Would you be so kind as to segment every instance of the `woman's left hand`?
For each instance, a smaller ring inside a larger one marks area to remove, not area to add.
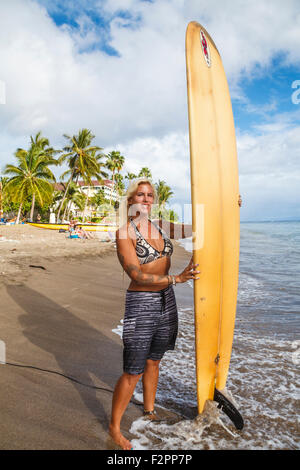
[[[193,264],[193,260],[192,257],[188,265],[183,271],[183,272],[175,277],[176,281],[176,283],[184,283],[188,281],[189,280],[196,280],[200,278],[196,276],[202,272],[195,269],[200,265],[196,264]]]

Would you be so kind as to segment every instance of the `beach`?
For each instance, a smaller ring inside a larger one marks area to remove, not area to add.
[[[64,259],[69,260],[73,258],[87,255],[98,256],[111,249],[112,244],[110,242],[113,237],[113,231],[109,237],[108,232],[90,232],[92,239],[70,239],[68,232],[59,233],[59,231],[35,227],[25,224],[18,225],[0,225],[0,283],[3,276],[7,279],[9,277],[12,281],[18,279],[26,279],[29,273],[27,267],[31,264],[37,264],[41,258],[52,261],[55,259]]]
[[[7,239],[0,242],[1,269],[0,284],[0,349],[6,346],[6,364],[0,364],[0,404],[1,410],[0,449],[75,449],[116,450],[108,432],[113,388],[122,371],[122,322],[126,289],[130,281],[118,262],[114,243],[91,240],[66,239],[64,234],[22,225],[14,227],[0,227],[0,234]],[[140,382],[122,421],[122,431],[131,441],[135,450],[299,450],[300,436],[297,414],[299,407],[299,373],[300,353],[299,308],[300,222],[292,223],[257,223],[241,224],[240,270],[236,323],[230,367],[226,388],[244,419],[245,425],[243,431],[237,431],[224,413],[216,409],[216,402],[210,402],[202,415],[197,416],[195,374],[193,282],[176,285],[175,290],[179,316],[179,331],[175,350],[166,353],[161,363],[156,405],[162,423],[149,422],[142,417],[142,392]],[[171,273],[178,274],[188,263],[191,256],[191,240],[187,239],[184,249],[182,240],[174,242]]]
[[[0,449],[87,449],[110,450],[115,448],[107,433],[110,416],[112,393],[115,384],[122,372],[122,339],[112,331],[118,327],[123,316],[125,294],[129,281],[119,264],[113,242],[102,242],[98,239],[92,240],[67,239],[63,233],[24,225],[0,227],[0,250],[1,262],[0,293],[1,305],[0,312],[1,334],[0,339],[6,346],[6,364],[0,364],[0,404],[1,410]],[[142,406],[134,399],[130,404],[122,422],[123,433],[129,437],[133,437],[129,431],[134,421],[142,416]],[[175,242],[175,253],[173,257],[173,267],[176,272],[185,267],[191,255]],[[162,410],[171,419],[176,419],[176,412]]]

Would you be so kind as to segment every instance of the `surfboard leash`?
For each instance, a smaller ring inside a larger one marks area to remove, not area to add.
[[[43,372],[54,374],[60,376],[69,380],[85,387],[97,390],[105,391],[111,393],[115,392],[114,391],[114,390],[108,388],[96,386],[96,385],[87,384],[75,378],[54,370],[46,369],[31,365],[21,364],[10,362],[0,362],[0,365],[6,365],[23,368],[31,369]],[[136,405],[141,406],[143,405],[132,398],[131,402]]]
[[[237,430],[242,430],[244,426],[244,422],[242,416],[235,407],[219,390],[215,389],[214,396],[213,400],[218,403],[218,408],[222,410],[231,420],[235,426]],[[87,384],[73,377],[54,370],[46,369],[31,365],[21,364],[10,362],[2,362],[0,364],[5,365],[35,370],[42,372],[58,375],[82,386],[96,390],[107,391],[105,392],[113,393],[113,390],[105,387],[100,387],[95,385]],[[134,404],[140,406],[144,406],[134,399],[129,400]]]

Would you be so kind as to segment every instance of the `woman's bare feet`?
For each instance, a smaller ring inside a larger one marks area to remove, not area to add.
[[[132,446],[131,442],[124,437],[121,433],[120,429],[116,429],[111,426],[113,425],[110,425],[109,428],[109,433],[114,442],[124,450],[132,450]]]
[[[160,421],[160,419],[158,418],[155,410],[151,411],[145,411],[145,409],[143,414],[144,418],[152,421]]]

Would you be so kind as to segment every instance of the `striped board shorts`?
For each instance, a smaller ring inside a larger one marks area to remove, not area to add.
[[[123,342],[124,346],[123,357],[123,368],[124,372],[135,375],[142,374],[144,370],[147,359],[160,360],[166,351],[174,349],[178,330],[178,314],[173,286],[169,286],[161,291],[131,291],[127,290],[126,296],[125,313],[123,327]]]

